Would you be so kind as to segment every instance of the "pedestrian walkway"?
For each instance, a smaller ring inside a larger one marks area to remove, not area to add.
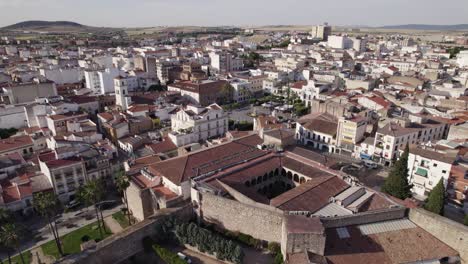
[[[53,257],[44,255],[41,247],[37,247],[33,249],[31,249],[32,258],[31,260],[31,264],[50,264],[54,263],[54,259]]]
[[[105,225],[109,228],[112,233],[115,234],[120,233],[123,229],[119,223],[110,215],[110,216],[104,218]]]

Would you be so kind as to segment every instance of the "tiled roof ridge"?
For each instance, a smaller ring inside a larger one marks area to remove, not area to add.
[[[307,192],[334,178],[338,176],[323,176],[321,177],[317,177],[317,179],[324,178],[320,182],[315,184],[316,185],[311,188],[305,188],[299,192],[294,196],[287,200],[286,200],[279,204],[275,204],[275,207],[279,207],[284,204],[291,200],[292,200],[305,193],[306,192]],[[309,182],[304,183],[304,184],[297,187],[295,188],[306,185]],[[272,201],[277,198],[276,196]],[[282,195],[278,196],[279,197]],[[292,190],[294,190],[293,188]]]

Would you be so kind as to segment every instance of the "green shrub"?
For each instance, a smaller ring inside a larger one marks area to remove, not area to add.
[[[167,249],[160,246],[154,243],[153,248],[156,253],[165,263],[170,264],[186,264],[188,263],[184,260],[183,260],[176,254]]]
[[[175,233],[180,243],[184,244],[188,244],[192,246],[197,247],[199,251],[204,252],[211,254],[216,254],[216,258],[223,260],[227,260],[236,263],[242,263],[243,253],[242,248],[233,241],[226,238],[208,229],[203,228],[193,223],[188,224],[183,222],[175,227]]]
[[[269,242],[268,245],[268,250],[271,252],[276,254],[277,253],[281,251],[280,245],[278,243],[274,242]]]
[[[274,264],[281,264],[285,263],[283,261],[283,256],[281,252],[280,252],[276,254],[274,260]]]

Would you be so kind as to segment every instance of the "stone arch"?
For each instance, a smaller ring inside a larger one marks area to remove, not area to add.
[[[293,178],[295,182],[299,182],[299,178],[298,174],[294,174],[294,177]]]
[[[299,180],[300,184],[306,183],[304,182],[306,181],[304,177],[300,177],[300,182]]]
[[[284,177],[286,177],[286,170],[285,169],[281,169],[281,175]]]
[[[288,179],[292,180],[293,177],[292,172],[288,171],[287,174]]]
[[[266,181],[268,179],[268,175],[266,172],[263,176],[263,181]]]
[[[261,183],[262,181],[262,176],[258,176],[260,177],[257,177],[257,184]]]
[[[279,170],[277,167],[274,172],[274,175],[277,176],[279,175]]]
[[[256,179],[255,178],[251,180],[251,184],[252,186],[256,185]]]

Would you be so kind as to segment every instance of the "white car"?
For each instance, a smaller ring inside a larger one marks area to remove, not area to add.
[[[364,166],[365,166],[370,169],[374,169],[378,168],[378,164],[375,162],[368,160],[364,160],[363,162]]]
[[[184,260],[188,263],[190,264],[192,263],[190,259],[184,254],[182,252],[178,252],[177,254],[180,259]]]

